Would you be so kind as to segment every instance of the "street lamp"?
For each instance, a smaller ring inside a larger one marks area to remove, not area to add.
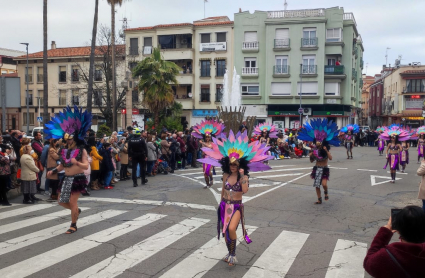
[[[40,115],[41,111],[40,105],[41,101],[40,102],[41,98],[42,97],[37,96],[39,97],[35,97],[37,98],[38,106],[38,118],[42,117],[41,116],[41,113]],[[39,127],[41,126],[41,122],[39,121],[38,120],[39,126]]]
[[[301,62],[300,67],[300,94],[299,92],[300,100],[300,105],[298,113],[299,112],[301,111],[300,115],[299,128],[302,126],[302,113],[303,115],[302,110],[302,79],[303,69],[303,65]]]
[[[26,69],[26,74],[25,79],[27,87],[26,92],[26,101],[27,113],[26,117],[27,123],[27,134],[29,134],[29,88],[28,71],[28,47],[29,43],[21,43],[19,44],[26,45],[27,58]]]

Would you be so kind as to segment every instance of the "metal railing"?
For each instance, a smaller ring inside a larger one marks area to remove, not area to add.
[[[220,92],[216,92],[215,97],[215,102],[221,102],[222,98],[222,93]]]
[[[353,21],[355,25],[357,25],[355,19],[354,14],[350,12],[351,13],[344,13],[343,16],[343,20],[351,20]]]
[[[33,75],[32,74],[28,74],[27,76],[26,74],[26,83],[33,83]]]
[[[129,50],[129,55],[139,55],[139,52],[138,47],[131,47],[130,45]]]
[[[242,67],[242,75],[258,75],[258,67]]]
[[[143,46],[143,55],[148,55],[152,54],[153,47],[151,46]]]
[[[242,49],[245,50],[255,50],[259,49],[259,43],[258,41],[255,41],[251,42],[242,42]]]
[[[200,101],[203,102],[210,102],[210,92],[201,92],[201,97]]]
[[[268,11],[267,14],[267,18],[291,18],[302,17],[300,18],[309,17],[321,17],[325,16],[325,9],[321,8],[317,9],[313,9],[295,10]]]
[[[288,38],[284,38],[286,39],[275,39],[274,42],[274,48],[288,48],[290,45],[290,39]]]
[[[317,47],[318,45],[318,38],[316,37],[314,38],[302,38],[301,41],[301,46],[304,47]]]
[[[289,74],[289,65],[275,65],[273,68],[273,73],[276,74]]]
[[[317,74],[317,65],[302,65],[302,74]]]
[[[352,69],[352,79],[356,79],[357,77],[357,72],[353,67]]]
[[[358,54],[358,47],[356,46],[355,45],[352,52],[353,56],[354,54],[357,58]]]
[[[360,61],[360,68],[363,69],[364,64],[363,57]]]
[[[342,65],[325,65],[324,68],[324,73],[327,74],[344,74],[344,66]]]

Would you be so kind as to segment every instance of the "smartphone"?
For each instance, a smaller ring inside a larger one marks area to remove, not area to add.
[[[392,221],[393,223],[396,216],[402,209],[391,209],[391,215]]]

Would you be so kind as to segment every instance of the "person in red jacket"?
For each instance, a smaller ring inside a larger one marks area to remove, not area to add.
[[[385,226],[380,228],[377,234],[372,242],[364,261],[364,268],[370,275],[376,278],[398,278],[409,277],[414,278],[425,277],[425,213],[420,207],[414,206],[407,206],[395,215],[394,219],[390,218],[388,222]],[[400,242],[389,244],[392,237],[396,231],[400,236]]]
[[[295,155],[298,157],[296,158],[301,158],[303,154],[303,143],[299,143],[298,146],[297,145],[294,149]]]

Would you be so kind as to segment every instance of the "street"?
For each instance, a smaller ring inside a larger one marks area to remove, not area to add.
[[[309,174],[313,165],[308,158],[269,161],[273,169],[266,172],[250,173],[250,190],[244,197],[246,223],[252,243],[248,245],[243,241],[241,231],[236,254],[239,262],[233,268],[221,261],[227,251],[223,239],[217,240],[217,220],[216,211],[221,189],[221,169],[216,169],[215,183],[211,189],[203,189],[204,180],[201,168],[177,171],[173,174],[150,177],[147,185],[134,188],[131,180],[117,183],[113,190],[93,191],[90,197],[80,197],[79,204],[82,210],[78,224],[78,232],[71,235],[64,234],[70,223],[70,213],[55,203],[39,202],[35,205],[22,205],[22,197],[11,200],[13,207],[0,207],[0,273],[5,277],[192,277],[369,277],[364,271],[362,265],[368,246],[379,228],[387,222],[392,208],[401,208],[410,204],[419,205],[417,198],[419,178],[416,174],[417,167],[415,153],[416,149],[410,149],[411,160],[404,174],[399,172],[395,183],[390,183],[389,170],[384,170],[385,156],[379,156],[376,147],[356,147],[353,151],[353,160],[347,160],[344,147],[331,147],[333,159],[330,163],[329,200],[320,205],[313,204],[317,199]]]

